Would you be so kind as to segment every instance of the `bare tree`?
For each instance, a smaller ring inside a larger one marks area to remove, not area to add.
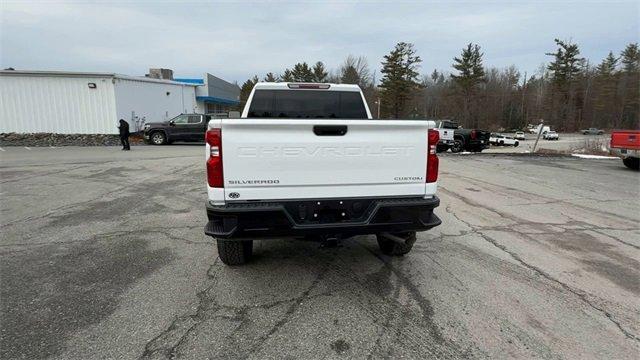
[[[368,63],[365,57],[361,56],[356,57],[352,55],[349,55],[340,67],[340,83],[356,84],[363,88],[368,87],[372,80],[371,73],[369,69]]]

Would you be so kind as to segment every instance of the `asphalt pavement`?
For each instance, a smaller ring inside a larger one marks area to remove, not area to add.
[[[561,152],[565,153],[580,152],[584,149],[588,149],[592,151],[607,151],[610,138],[610,134],[598,135],[585,135],[578,133],[559,133],[559,138],[556,140],[545,140],[541,135],[536,146],[536,151],[541,150],[549,150],[552,152]],[[525,140],[519,140],[519,147],[509,146],[492,146],[484,151],[488,153],[530,153],[534,152],[534,147],[536,142],[537,134],[525,134]],[[503,135],[513,137],[514,133],[503,133]]]
[[[0,152],[0,358],[50,358],[73,359],[112,358],[248,358],[255,359],[378,358],[566,358],[637,359],[640,355],[640,174],[624,167],[620,161],[493,154],[441,155],[439,189],[441,226],[420,234],[412,253],[398,259],[380,254],[374,236],[362,236],[344,240],[339,248],[322,248],[318,243],[285,239],[255,242],[255,259],[244,267],[227,267],[218,260],[214,241],[203,234],[205,198],[204,149],[200,144],[159,147],[136,146],[128,153],[113,147],[77,148],[4,148]]]

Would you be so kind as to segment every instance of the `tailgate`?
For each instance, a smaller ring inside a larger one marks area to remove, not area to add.
[[[387,120],[244,119],[231,119],[221,121],[225,200],[231,201],[362,197],[425,196],[425,181],[428,127],[433,127],[435,123],[424,121]]]
[[[454,138],[454,129],[450,129],[440,128],[438,130],[440,137],[440,142],[444,143],[448,143],[453,142]]]
[[[636,150],[640,149],[640,130],[630,130],[628,131],[616,131],[612,132],[611,137],[610,147],[613,148],[636,149]]]

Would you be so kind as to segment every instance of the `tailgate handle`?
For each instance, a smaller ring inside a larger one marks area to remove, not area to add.
[[[346,134],[348,129],[347,125],[314,125],[313,130],[315,135],[320,136],[342,136]]]

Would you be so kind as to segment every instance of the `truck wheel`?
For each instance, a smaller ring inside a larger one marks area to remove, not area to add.
[[[627,167],[634,170],[640,170],[640,158],[639,158],[628,157],[623,159],[623,164]]]
[[[514,147],[518,147],[519,146],[519,142],[517,140],[514,144]]]
[[[450,149],[452,153],[458,153],[462,151],[464,145],[462,141],[458,139],[456,139]]]
[[[219,257],[224,264],[232,266],[235,265],[242,265],[249,261],[252,256],[253,242],[252,240],[240,241],[217,240],[217,248]]]
[[[416,240],[416,232],[409,232],[407,233],[402,233],[390,234],[404,239],[404,243],[397,242],[388,238],[388,237],[383,234],[376,234],[378,244],[381,251],[384,255],[399,256],[404,255],[410,252]]]
[[[155,131],[157,132],[153,132],[150,136],[150,142],[155,145],[163,145],[167,143],[167,139],[165,134],[161,131]]]

